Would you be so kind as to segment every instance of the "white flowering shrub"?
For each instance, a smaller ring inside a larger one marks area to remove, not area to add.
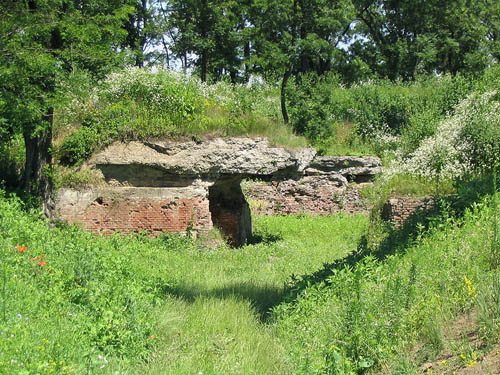
[[[425,139],[415,151],[409,154],[399,151],[388,173],[390,175],[406,173],[430,179],[455,179],[480,170],[488,169],[497,158],[500,150],[500,105],[496,91],[490,91],[482,94],[476,93],[470,95],[459,103],[453,115],[449,116],[441,122],[435,134]]]
[[[103,88],[101,91],[101,96],[106,98],[111,102],[129,99],[154,109],[166,111],[173,113],[179,112],[186,116],[202,109],[202,103],[203,93],[201,83],[193,77],[188,77],[183,74],[164,69],[153,72],[151,70],[133,67],[109,75],[104,82]]]
[[[335,74],[327,74],[320,76],[313,74],[307,74],[290,81],[287,93],[287,98],[291,123],[297,133],[305,135],[321,148],[330,149],[330,145],[348,145],[348,148],[366,149],[380,156],[401,147],[408,153],[416,150],[422,140],[434,134],[440,121],[472,90],[472,80],[459,76],[449,76],[420,78],[414,82],[395,82],[383,79],[357,83],[346,87]],[[338,136],[341,128],[344,135],[349,130],[349,137]],[[344,151],[346,147],[337,147]]]

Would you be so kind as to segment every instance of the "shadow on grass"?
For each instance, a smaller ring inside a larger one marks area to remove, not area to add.
[[[283,235],[282,237],[281,233],[276,234],[270,233],[266,231],[262,231],[260,232],[254,233],[251,238],[247,242],[248,245],[267,244],[273,243],[278,241],[283,240]]]
[[[280,287],[260,285],[250,281],[230,284],[219,288],[207,289],[193,285],[180,285],[166,289],[165,293],[191,303],[200,297],[211,297],[223,299],[230,298],[240,298],[251,303],[263,324],[270,319],[272,308],[284,302],[293,302],[305,289],[320,283],[329,284],[328,279],[338,270],[354,266],[368,256],[373,257],[382,262],[389,256],[396,254],[403,255],[413,244],[418,235],[425,236],[429,234],[429,228],[436,227],[451,218],[458,219],[463,216],[466,209],[472,206],[474,202],[480,201],[484,196],[492,193],[491,184],[491,178],[485,177],[477,180],[457,184],[457,195],[452,197],[434,198],[434,204],[425,209],[419,209],[407,219],[403,225],[399,228],[386,224],[379,223],[385,235],[381,241],[375,244],[370,237],[370,230],[360,239],[356,251],[348,256],[323,265],[321,269],[311,274],[296,277],[292,275],[290,282],[286,286]],[[273,234],[264,230],[256,234],[250,244],[270,243],[282,240],[282,236],[278,234]]]
[[[335,271],[349,267],[353,267],[367,256],[375,257],[379,261],[383,261],[389,256],[396,254],[404,254],[414,243],[418,235],[425,236],[429,234],[429,228],[437,226],[450,219],[458,219],[464,216],[465,211],[494,191],[492,175],[487,175],[469,180],[456,182],[457,195],[437,198],[433,198],[434,204],[425,209],[417,209],[404,223],[401,227],[397,228],[388,223],[379,223],[386,235],[378,244],[374,245],[369,237],[370,231],[362,237],[355,252],[346,257],[324,265],[321,269],[311,274],[292,278],[283,294],[283,299],[278,304],[282,302],[293,302],[302,291],[316,284],[322,283],[329,285],[328,279],[332,276]]]
[[[236,297],[249,301],[254,307],[262,323],[268,321],[273,307],[285,302],[293,302],[303,290],[319,283],[328,283],[328,279],[336,270],[354,266],[366,256],[373,256],[382,262],[387,256],[397,253],[404,253],[419,233],[423,233],[433,224],[439,223],[449,210],[450,203],[445,200],[441,200],[429,209],[419,209],[407,219],[403,226],[396,228],[387,224],[384,229],[387,234],[383,240],[376,246],[370,246],[368,237],[366,235],[362,237],[355,252],[346,257],[333,262],[324,264],[322,268],[311,274],[296,277],[292,275],[291,282],[281,288],[264,286],[250,282],[241,282],[214,289],[204,289],[195,285],[179,285],[168,290],[169,294],[188,302],[193,302],[200,297],[210,297],[221,298]],[[265,243],[278,241],[283,238],[279,235],[271,234],[264,231],[255,236],[253,243]]]
[[[382,261],[389,256],[395,254],[403,254],[406,250],[413,242],[419,233],[425,233],[431,224],[439,222],[443,216],[446,204],[438,204],[429,209],[419,209],[407,219],[403,225],[399,228],[395,227],[388,223],[379,223],[383,230],[387,234],[379,244],[375,245],[370,245],[371,242],[366,234],[360,239],[356,251],[345,257],[330,263],[325,263],[323,267],[314,273],[293,278],[287,287],[282,302],[293,302],[303,290],[317,284],[322,283],[329,285],[328,278],[333,275],[335,271],[349,267],[352,268],[366,257],[369,256],[375,257],[378,261]]]
[[[184,301],[192,303],[198,298],[202,297],[226,299],[231,298],[241,299],[250,302],[258,315],[261,322],[266,322],[268,318],[272,307],[276,305],[283,300],[284,288],[278,288],[273,286],[259,285],[249,282],[240,282],[217,288],[207,289],[198,288],[195,286],[184,285],[169,289],[165,292]]]

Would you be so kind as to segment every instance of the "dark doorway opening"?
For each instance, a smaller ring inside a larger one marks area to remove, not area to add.
[[[239,246],[249,241],[252,235],[252,229],[250,209],[241,188],[241,178],[223,178],[216,181],[209,189],[209,208],[214,226],[219,228],[228,241],[231,246]]]

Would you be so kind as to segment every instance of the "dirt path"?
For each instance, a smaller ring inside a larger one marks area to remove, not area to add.
[[[420,368],[422,374],[459,375],[500,375],[500,345],[487,349],[486,344],[479,336],[477,315],[473,312],[461,317],[447,327],[443,331],[443,339],[446,344],[441,353],[434,359],[423,364]]]

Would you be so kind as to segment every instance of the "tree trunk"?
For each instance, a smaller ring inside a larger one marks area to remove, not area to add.
[[[47,172],[52,162],[51,153],[53,112],[52,107],[44,117],[44,119],[49,125],[47,129],[37,136],[32,136],[29,131],[24,133],[24,137],[26,153],[24,184],[25,191],[34,196],[40,197],[42,201],[42,210],[47,218],[52,219],[54,204],[52,194],[52,188],[53,188],[51,176]]]
[[[207,78],[207,55],[206,51],[202,51],[201,57],[200,68],[200,77],[202,82],[206,82]]]
[[[249,62],[250,56],[250,42],[246,42],[244,46],[244,81],[247,82],[249,81],[250,73],[250,66]]]
[[[140,67],[144,67],[145,57],[145,50],[147,39],[146,30],[149,21],[147,11],[148,13],[147,4],[147,0],[141,0],[141,8],[138,12],[138,24],[137,26],[138,30],[139,45],[137,49],[136,66]],[[142,20],[142,27],[139,23]]]
[[[283,119],[284,123],[287,124],[289,123],[288,112],[287,114],[286,103],[286,88],[287,82],[291,74],[291,70],[288,67],[283,76],[281,87],[281,107]]]

